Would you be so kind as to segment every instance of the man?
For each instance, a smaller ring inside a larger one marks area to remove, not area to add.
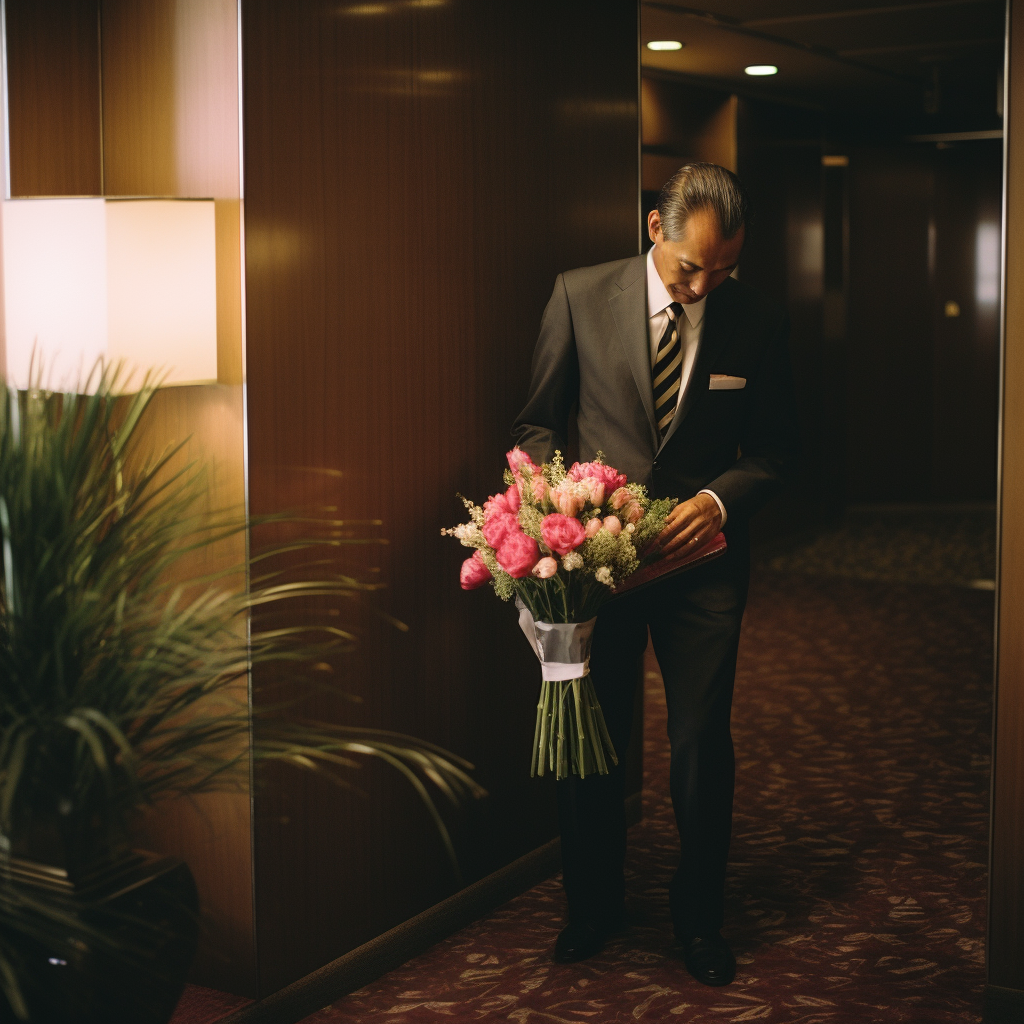
[[[608,463],[650,488],[652,495],[681,498],[660,539],[666,558],[697,549],[724,528],[729,548],[724,556],[605,605],[595,629],[590,669],[620,761],[610,774],[557,783],[568,924],[556,940],[555,960],[568,963],[594,955],[623,920],[625,835],[623,762],[630,735],[638,664],[650,633],[666,687],[671,754],[670,787],[681,843],[681,862],[669,889],[673,924],[688,971],[706,985],[727,985],[735,975],[735,958],[720,932],[734,784],[734,759],[729,723],[738,642],[749,577],[748,519],[778,486],[796,454],[796,438],[785,317],[733,277],[743,246],[749,204],[736,176],[715,164],[688,163],[667,183],[647,221],[654,246],[647,255],[560,274],[542,320],[528,401],[512,433],[538,464],[565,447],[569,414],[576,405],[581,461],[603,450]]]

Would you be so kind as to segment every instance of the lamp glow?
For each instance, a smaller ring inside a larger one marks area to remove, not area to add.
[[[663,40],[659,41],[649,41],[646,45],[649,50],[656,51],[673,51],[680,50],[684,45],[682,42],[673,40]]]
[[[11,200],[3,202],[4,319],[8,383],[28,387],[33,348],[44,361],[46,387],[76,388],[99,358],[124,359],[132,370],[165,370],[167,385],[217,381],[216,272],[214,202],[161,200],[113,201],[98,199]]]
[[[771,76],[778,73],[778,67],[773,65],[751,65],[744,68],[745,74],[752,76]]]

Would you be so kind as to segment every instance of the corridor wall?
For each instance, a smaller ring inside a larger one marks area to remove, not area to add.
[[[486,805],[450,818],[466,881],[485,876],[556,835],[552,784],[527,775],[538,672],[512,611],[487,592],[461,593],[457,573],[465,551],[438,531],[463,517],[456,491],[482,499],[498,487],[511,424],[523,401],[540,318],[557,272],[638,252],[638,116],[637,7],[628,0],[594,7],[582,0],[429,0],[242,0],[246,269],[246,355],[249,500],[253,514],[291,508],[341,520],[335,539],[373,542],[339,549],[337,566],[384,587],[336,620],[359,636],[357,650],[334,661],[330,680],[300,713],[416,734],[470,758],[490,796]],[[367,764],[353,777],[361,795],[286,768],[259,773],[254,796],[255,927],[260,995],[271,993],[446,897],[458,888],[435,830],[409,786],[386,768]],[[255,703],[281,698],[258,673],[253,682]]]

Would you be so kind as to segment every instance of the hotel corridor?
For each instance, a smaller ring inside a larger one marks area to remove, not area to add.
[[[552,965],[548,954],[564,918],[559,880],[547,881],[387,976],[303,1022],[419,1024],[444,1021],[593,1022],[657,1021],[840,1024],[905,1021],[938,1024],[981,1020],[990,736],[992,593],[963,586],[897,581],[904,568],[891,564],[887,580],[857,579],[804,551],[798,572],[762,567],[754,576],[740,654],[733,722],[739,775],[725,927],[741,964],[736,983],[713,991],[694,983],[674,956],[665,892],[677,849],[667,784],[664,703],[656,662],[647,654],[644,820],[630,831],[628,930],[591,961],[568,966]],[[770,564],[797,564],[792,554],[769,559]],[[931,575],[947,576],[950,553]],[[960,561],[984,560],[960,549]],[[919,537],[940,535],[926,524]]]

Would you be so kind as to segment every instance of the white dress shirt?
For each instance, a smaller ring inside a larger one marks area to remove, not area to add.
[[[682,354],[681,377],[676,404],[676,416],[681,406],[690,383],[693,369],[702,336],[706,297],[697,302],[683,305],[684,317],[680,319]],[[659,343],[669,322],[668,309],[673,300],[661,279],[654,262],[652,248],[647,255],[647,302],[649,321],[648,326],[651,368],[656,362]],[[726,511],[723,503],[716,493],[704,488],[700,493],[707,493],[715,500],[721,511],[723,526],[726,519]]]

